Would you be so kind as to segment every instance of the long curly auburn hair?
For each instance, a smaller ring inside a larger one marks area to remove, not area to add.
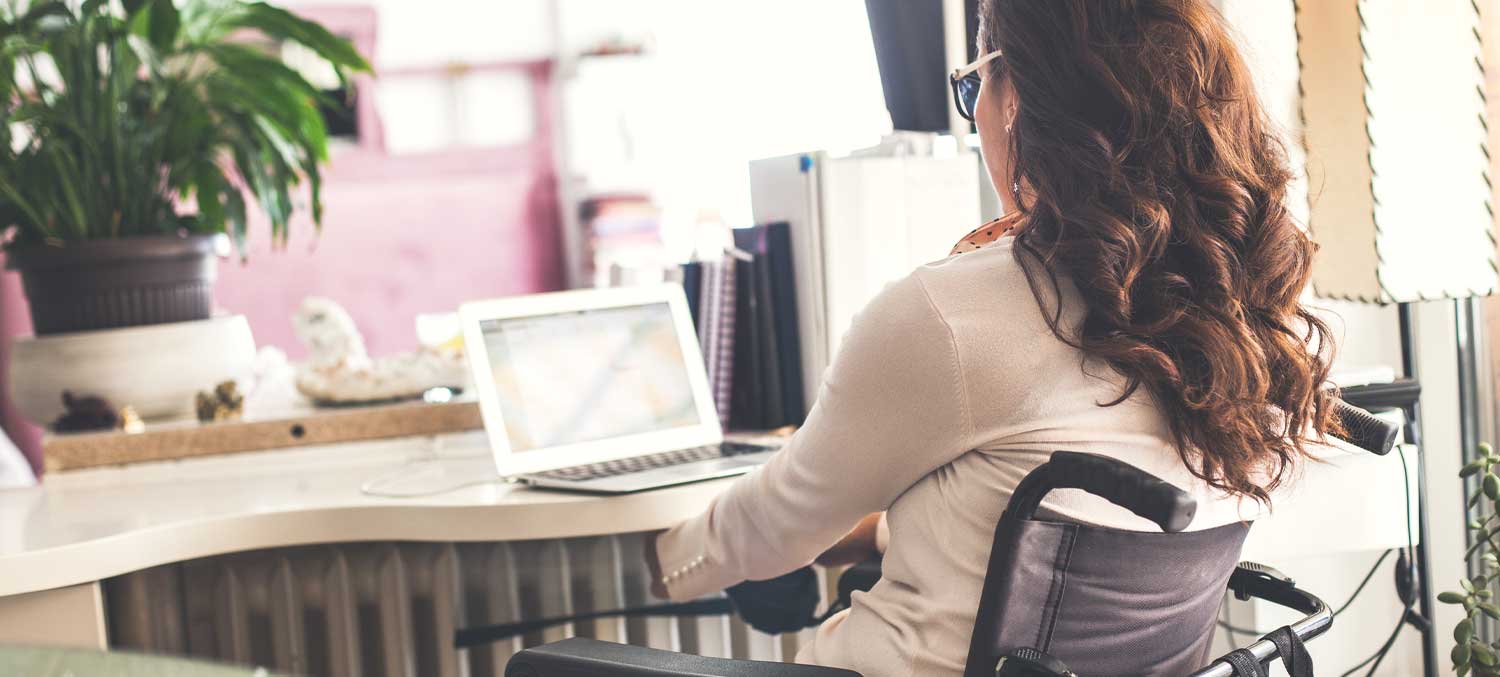
[[[1059,326],[1061,309],[1050,317],[1053,332],[1091,357],[1106,361],[1126,380],[1115,406],[1144,386],[1163,410],[1184,464],[1211,487],[1264,502],[1312,441],[1336,430],[1332,393],[1325,388],[1333,347],[1328,327],[1300,303],[1316,247],[1291,217],[1284,202],[1292,175],[1284,147],[1258,99],[1251,76],[1222,20],[1206,0],[983,0],[980,37],[984,51],[1002,51],[986,76],[1012,83],[1018,101],[1012,134],[1013,181],[1022,185],[1025,225],[1017,237],[1017,255],[1043,264],[1026,266],[1033,293],[1042,299],[1046,284],[1055,292],[1059,274],[1070,276],[1087,306],[1083,322],[1071,333]]]

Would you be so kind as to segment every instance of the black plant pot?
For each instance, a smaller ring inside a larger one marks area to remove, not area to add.
[[[6,251],[6,267],[20,272],[36,335],[43,335],[208,319],[212,311],[212,290],[217,271],[217,254],[223,235],[194,235],[184,237],[152,236],[72,242],[59,246],[46,245],[14,248]]]

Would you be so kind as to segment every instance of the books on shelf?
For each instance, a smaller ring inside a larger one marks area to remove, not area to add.
[[[721,422],[727,428],[760,430],[800,424],[806,413],[801,366],[800,341],[790,230],[785,223],[737,230],[733,233],[737,247],[720,258],[692,262],[682,265],[681,279],[689,301]]]
[[[659,281],[664,271],[673,266],[662,240],[660,211],[648,195],[621,193],[597,195],[584,199],[579,206],[579,216],[582,233],[582,274],[588,285],[596,287],[621,286]]]
[[[750,272],[753,277],[752,295],[756,311],[751,319],[762,338],[760,346],[763,352],[761,377],[765,383],[763,429],[800,424],[807,413],[801,363],[801,343],[797,310],[793,254],[789,224],[780,222],[734,231],[736,247],[752,256]]]
[[[981,175],[978,154],[966,150],[947,157],[916,154],[882,154],[878,151],[843,157],[812,153],[755,161],[750,166],[754,218],[763,225],[733,231],[733,249],[721,258],[685,264],[680,275],[688,294],[723,423],[734,429],[769,429],[801,423],[813,404],[822,379],[855,315],[889,284],[922,265],[945,258],[956,240],[981,222]]]

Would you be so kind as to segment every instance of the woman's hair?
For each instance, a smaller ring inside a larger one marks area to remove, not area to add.
[[[1027,222],[1017,238],[1018,254],[1044,264],[1026,266],[1033,293],[1044,299],[1042,284],[1058,285],[1058,274],[1069,275],[1087,305],[1076,333],[1060,327],[1061,307],[1048,318],[1053,332],[1091,358],[1107,362],[1126,380],[1117,405],[1144,386],[1163,410],[1181,458],[1195,475],[1217,489],[1265,502],[1310,440],[1336,430],[1331,393],[1324,389],[1333,349],[1327,326],[1300,303],[1316,247],[1291,218],[1284,202],[1292,174],[1281,142],[1258,100],[1252,79],[1218,13],[1204,0],[983,0],[982,49],[1003,51],[987,76],[1011,81],[1018,100],[1011,138],[1013,180],[1028,188],[1020,206]]]

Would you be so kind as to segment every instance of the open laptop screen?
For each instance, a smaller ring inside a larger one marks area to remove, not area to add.
[[[520,452],[702,424],[670,306],[665,302],[514,318],[485,320],[480,323],[510,450]]]

